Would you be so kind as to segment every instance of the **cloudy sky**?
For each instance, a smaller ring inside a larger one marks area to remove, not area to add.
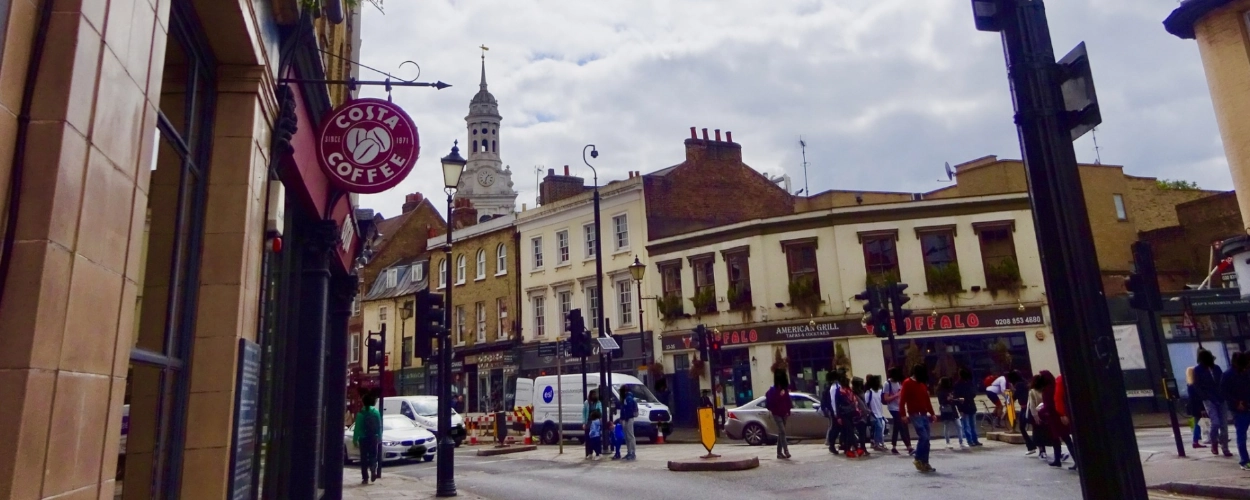
[[[517,202],[534,206],[537,166],[560,169],[565,164],[590,180],[580,155],[584,144],[597,144],[600,182],[626,177],[630,170],[649,172],[681,162],[690,126],[733,131],[748,165],[768,174],[790,174],[793,192],[804,188],[799,136],[807,142],[808,180],[812,193],[832,189],[925,191],[942,187],[944,161],[956,164],[983,156],[1020,157],[999,37],[974,30],[969,0],[386,0],[384,13],[364,5],[362,63],[411,78],[413,66],[397,67],[407,59],[421,64],[420,81],[442,80],[455,86],[447,89],[400,88],[392,98],[409,111],[420,129],[422,150],[416,173],[393,191],[363,198],[362,205],[395,216],[408,191],[442,197],[438,161],[456,139],[464,140],[468,102],[478,89],[481,45],[486,44],[487,79],[501,109],[500,152],[520,194]],[[1084,39],[1088,45],[1104,119],[1096,134],[1103,163],[1124,165],[1128,174],[1194,180],[1203,188],[1232,189],[1196,45],[1167,34],[1160,23],[1177,5],[1177,0],[1052,0],[1047,7],[1057,57]],[[1080,161],[1095,161],[1093,138],[1088,134],[1074,144]],[[381,89],[365,88],[363,96],[383,96]]]

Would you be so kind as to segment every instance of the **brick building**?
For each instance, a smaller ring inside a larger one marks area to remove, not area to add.
[[[504,384],[507,378],[517,374],[519,360],[514,340],[519,334],[520,325],[516,316],[520,307],[521,276],[515,215],[497,215],[487,221],[478,223],[479,218],[467,200],[460,200],[452,216],[453,223],[451,264],[452,280],[447,281],[446,233],[428,239],[430,260],[438,271],[430,279],[435,292],[450,292],[452,317],[451,339],[454,350],[452,382],[454,395],[464,397],[464,409],[469,412],[488,412],[511,408],[504,401]],[[437,367],[431,367],[431,380],[438,380]]]
[[[1176,205],[1175,211],[1178,224],[1141,232],[1140,238],[1152,244],[1160,277],[1160,286],[1165,291],[1183,291],[1186,285],[1197,284],[1203,281],[1215,262],[1221,258],[1218,252],[1213,250],[1212,244],[1242,233],[1241,215],[1235,192],[1227,192]],[[1213,276],[1212,288],[1236,285],[1235,274],[1231,270],[1223,276]]]

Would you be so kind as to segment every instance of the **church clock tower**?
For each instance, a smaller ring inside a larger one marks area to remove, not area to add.
[[[501,144],[500,124],[501,120],[496,99],[487,89],[484,60],[485,45],[483,48],[480,89],[470,102],[469,113],[466,117],[467,136],[465,144],[469,146],[466,169],[461,178],[456,198],[470,200],[482,220],[515,212],[515,201],[518,195],[513,188],[510,167],[503,167],[499,153]]]

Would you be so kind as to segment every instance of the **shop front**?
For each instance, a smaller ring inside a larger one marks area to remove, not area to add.
[[[1233,353],[1250,351],[1250,301],[1240,297],[1238,289],[1218,289],[1190,291],[1164,295],[1164,309],[1159,313],[1160,329],[1173,376],[1181,398],[1188,398],[1185,376],[1186,368],[1196,365],[1196,356],[1199,349],[1204,349],[1213,353],[1219,366],[1227,370]],[[1143,313],[1139,318],[1138,330],[1142,332],[1142,349],[1153,345],[1148,335],[1150,331]],[[1144,395],[1155,395],[1155,389],[1148,384],[1127,385],[1130,390],[1136,389]],[[1150,379],[1158,380],[1158,368],[1154,362],[1146,362],[1141,367],[1156,375]],[[1150,360],[1157,359],[1151,348],[1143,359]]]
[[[521,350],[522,365],[517,368],[519,376],[529,378],[548,375],[580,373],[580,358],[565,357],[561,364],[556,355],[557,351],[556,342],[528,343]],[[646,374],[643,342],[651,337],[651,331],[642,333],[620,334],[615,336],[621,347],[620,353],[611,360],[608,369],[615,373],[627,373],[643,379]],[[600,366],[597,356],[587,357],[587,372],[598,373]],[[646,351],[653,352],[652,346],[648,344]]]
[[[664,334],[662,346],[668,366],[674,367],[672,404],[677,422],[693,423],[693,418],[685,418],[696,409],[700,390],[714,387],[719,405],[730,408],[746,403],[764,394],[772,383],[771,369],[784,358],[793,391],[817,394],[826,387],[826,374],[836,368],[845,369],[854,377],[884,373],[893,356],[889,341],[869,334],[857,318],[819,318],[814,320],[721,327],[712,332],[721,340],[721,351],[713,355],[715,380],[691,377],[690,369],[695,358],[693,333],[689,330]],[[937,377],[954,375],[961,368],[968,368],[978,377],[1015,369],[1027,374],[1043,368],[1058,372],[1058,364],[1053,342],[1040,307],[1012,307],[919,315],[908,319],[905,333],[896,338],[899,365],[927,364]]]

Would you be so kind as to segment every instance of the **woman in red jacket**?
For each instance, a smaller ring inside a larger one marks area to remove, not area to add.
[[[778,430],[777,443],[777,459],[789,459],[791,455],[788,449],[788,442],[786,430],[787,421],[793,406],[788,388],[788,376],[786,371],[777,369],[774,373],[774,385],[766,393],[765,403]]]
[[[928,370],[925,364],[917,364],[912,371],[912,377],[904,381],[900,398],[900,412],[903,416],[904,423],[910,422],[916,430],[917,438],[914,465],[920,472],[934,472],[935,470],[929,463],[930,441],[930,424],[936,421],[937,416],[932,407],[931,400],[927,385],[928,379]]]
[[[1067,445],[1075,464],[1068,469],[1076,471],[1078,462],[1072,439],[1066,405],[1066,393],[1062,377],[1055,377],[1048,371],[1042,371],[1041,375],[1054,381],[1043,392],[1043,401],[1042,408],[1039,412],[1044,424],[1047,428],[1054,444],[1053,461],[1049,464],[1054,467],[1061,467],[1063,458],[1061,443]]]

